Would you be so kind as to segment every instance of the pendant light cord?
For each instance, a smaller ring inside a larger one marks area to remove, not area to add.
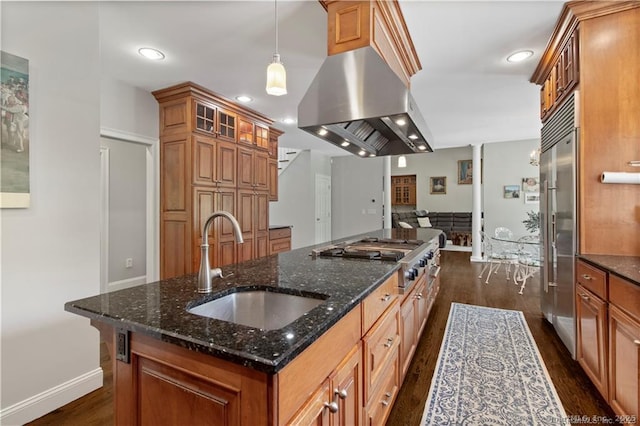
[[[278,13],[277,0],[274,0],[275,6],[275,53],[278,54]]]

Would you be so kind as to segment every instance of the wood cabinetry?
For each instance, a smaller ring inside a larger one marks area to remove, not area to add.
[[[614,275],[610,275],[609,286],[610,309],[609,322],[609,375],[610,403],[615,412],[620,415],[637,416],[640,412],[640,287]]]
[[[130,362],[126,363],[114,360],[114,379],[117,390],[114,394],[114,424],[166,425],[185,424],[201,424],[206,417],[208,425],[224,426],[241,425],[269,425],[266,415],[268,399],[268,376],[262,373],[136,333],[130,333]],[[101,327],[105,339],[114,347],[116,336],[112,328]]]
[[[401,342],[399,360],[399,370],[401,379],[405,376],[414,353],[422,331],[427,318],[427,302],[428,298],[426,292],[427,274],[424,274],[415,284],[414,288],[403,299],[401,305],[401,320],[400,325],[402,338]]]
[[[236,245],[230,224],[217,219],[209,238],[212,265],[220,266],[268,254],[268,201],[275,198],[271,186],[277,187],[277,177],[269,174],[269,147],[277,146],[277,139],[283,132],[270,128],[271,120],[256,112],[240,106],[194,83],[185,83],[153,92],[160,106],[160,258],[161,278],[168,278],[198,271],[199,264],[202,224],[213,211],[226,210],[235,216],[242,215],[243,231],[251,242],[241,245]]]
[[[287,227],[283,228],[269,229],[269,245],[270,243],[269,254],[271,255],[291,250],[291,227]]]
[[[397,1],[371,0],[357,1],[320,0],[328,13],[328,56],[368,46],[373,47],[407,86],[409,86],[410,77],[421,70],[421,65],[405,23],[401,9]]]
[[[608,398],[607,351],[607,303],[597,296],[578,284],[576,288],[576,314],[577,336],[577,360],[605,399]]]
[[[636,206],[640,205],[640,192],[632,185],[607,185],[600,182],[602,171],[636,172],[629,162],[638,159],[638,147],[640,143],[640,128],[636,114],[640,109],[640,86],[637,81],[640,68],[640,2],[593,1],[572,1],[565,4],[551,39],[530,81],[541,85],[541,110],[543,121],[547,120],[568,93],[575,89],[579,91],[577,126],[579,130],[577,149],[577,168],[578,252],[585,254],[607,254],[633,256],[640,256],[640,239],[627,237],[640,234],[640,227]]]
[[[407,205],[416,206],[416,175],[403,175],[401,176],[391,176],[391,187],[392,205]]]
[[[591,380],[618,415],[638,416],[640,408],[640,287],[616,275],[578,260],[576,269],[578,273],[576,290],[577,354],[578,361]],[[594,291],[603,295],[600,298]],[[587,289],[584,283],[592,289]]]

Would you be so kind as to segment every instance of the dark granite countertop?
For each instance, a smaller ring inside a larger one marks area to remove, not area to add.
[[[640,256],[627,256],[605,255],[590,255],[579,255],[578,257],[588,262],[605,269],[612,273],[630,281],[640,286]]]
[[[205,353],[271,374],[276,373],[363,300],[398,269],[398,263],[355,259],[329,258],[311,258],[311,246],[221,268],[224,273],[234,275],[213,280],[214,292],[204,295],[196,292],[196,274],[164,280],[65,303],[65,310],[116,327],[140,333],[193,350]],[[282,329],[268,331],[191,314],[186,309],[232,292],[238,287],[253,288],[276,288],[280,291],[301,295],[316,295],[327,300]],[[438,236],[441,231],[428,229],[384,229],[317,245],[322,246],[332,243],[366,236],[390,238],[421,239],[426,242]]]

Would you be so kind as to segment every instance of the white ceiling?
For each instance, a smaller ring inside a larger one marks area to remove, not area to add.
[[[185,81],[192,81],[231,99],[246,93],[254,98],[248,106],[277,121],[275,125],[286,132],[279,145],[291,148],[312,149],[331,155],[346,155],[346,152],[281,121],[285,117],[296,117],[298,104],[326,55],[327,13],[316,0],[293,1],[278,0],[279,50],[287,71],[288,95],[280,97],[268,96],[265,91],[266,68],[275,50],[274,1],[217,1],[197,2],[175,1],[101,2],[100,22],[102,70],[105,76],[151,91]],[[482,143],[539,138],[540,121],[538,117],[539,91],[529,80],[547,43],[562,7],[563,1],[417,1],[401,0],[400,4],[423,69],[411,78],[411,91],[433,134],[432,148],[436,149]],[[137,50],[145,45],[163,50],[167,59],[152,63],[138,55]],[[531,60],[518,64],[507,63],[505,57],[519,49],[532,49],[535,53]]]

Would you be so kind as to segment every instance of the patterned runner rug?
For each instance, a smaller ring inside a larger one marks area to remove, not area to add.
[[[558,397],[522,312],[452,303],[443,340],[422,419],[421,425],[569,425],[567,416]]]

